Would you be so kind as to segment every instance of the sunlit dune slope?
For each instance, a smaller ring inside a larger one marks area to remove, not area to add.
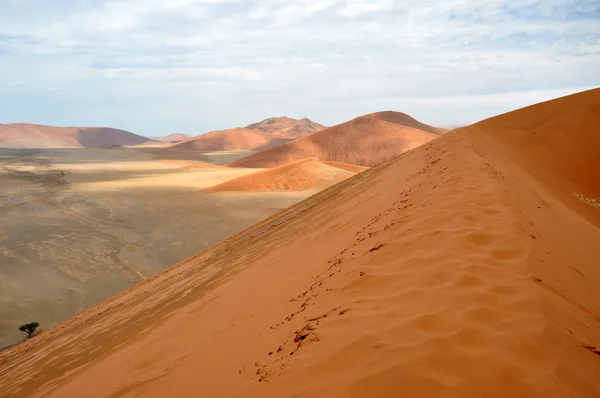
[[[0,396],[97,397],[163,397],[168,396],[261,397],[600,397],[600,253],[598,220],[598,182],[588,168],[596,165],[598,124],[599,89],[545,103],[459,129],[334,186],[189,259],[5,354],[0,363]],[[585,194],[589,200],[581,200],[574,192]]]

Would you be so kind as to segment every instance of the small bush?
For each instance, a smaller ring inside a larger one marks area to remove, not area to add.
[[[36,330],[39,326],[39,322],[32,322],[30,323],[24,324],[19,327],[19,330],[27,334],[27,337],[30,338],[32,337]]]

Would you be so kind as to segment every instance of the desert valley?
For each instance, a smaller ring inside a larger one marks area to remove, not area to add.
[[[390,397],[394,396],[453,397],[595,397],[600,395],[600,266],[600,178],[600,88],[531,106],[448,132],[394,111],[369,114],[329,128],[305,119],[274,118],[243,128],[158,140],[108,130],[0,125],[2,202],[0,231],[2,344],[14,345],[18,324],[34,319],[50,328],[3,352],[0,357],[1,397],[159,397],[181,395],[222,397]]]
[[[7,0],[0,8],[0,398],[600,398],[600,1],[282,0],[75,1]]]

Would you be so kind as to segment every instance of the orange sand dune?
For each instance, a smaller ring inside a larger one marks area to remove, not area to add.
[[[363,166],[372,166],[393,158],[400,154],[419,146],[437,137],[440,132],[435,128],[421,123],[407,115],[396,112],[382,112],[363,116],[342,124],[325,129],[281,146],[250,155],[231,163],[229,166],[238,167],[268,168],[288,163],[295,160],[306,158],[315,158],[319,160],[336,161]]]
[[[304,191],[310,189],[323,189],[353,176],[357,172],[346,170],[355,166],[340,164],[340,166],[329,165],[314,159],[304,159],[284,165],[242,176],[209,188],[206,191],[219,192],[219,191],[256,192],[279,191]]]
[[[283,139],[279,137],[273,137],[270,133],[244,128],[235,128],[233,129],[210,132],[170,146],[165,150],[258,150],[282,144],[291,140],[291,138]]]
[[[13,124],[0,124],[0,146],[35,147],[102,147],[116,145],[137,145],[146,143],[152,140],[127,131],[109,128],[97,127],[60,127],[20,123]]]
[[[504,115],[450,133],[328,189],[183,262],[1,356],[0,363],[0,397],[166,397],[171,396],[254,397],[600,397],[600,246],[598,174],[600,121],[600,90],[594,90]]]
[[[278,134],[283,137],[292,138],[299,138],[303,136],[323,129],[325,126],[305,118],[303,119],[296,119],[285,117],[272,117],[264,120],[260,122],[248,125],[246,128],[265,132]]]

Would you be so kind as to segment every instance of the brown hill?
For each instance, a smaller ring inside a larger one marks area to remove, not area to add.
[[[127,131],[110,128],[96,127],[60,127],[31,124],[16,123],[14,124],[0,124],[0,146],[37,147],[98,147],[116,145],[137,145],[146,143],[151,140]]]
[[[232,129],[210,132],[176,144],[169,147],[168,150],[244,150],[249,151],[270,148],[290,141],[291,139],[276,137],[269,133],[245,128],[235,128]]]
[[[400,154],[417,147],[437,137],[439,133],[435,128],[421,123],[407,115],[395,112],[381,112],[363,116],[342,124],[325,129],[278,147],[256,153],[231,163],[232,167],[268,168],[288,163],[295,160],[306,158],[315,158],[319,160],[336,161],[363,166],[372,166],[393,158]]]
[[[277,133],[288,138],[298,138],[323,129],[325,126],[305,118],[301,119],[295,119],[287,117],[272,117],[264,120],[260,122],[248,125],[246,128],[271,133]]]
[[[329,165],[314,159],[303,159],[291,163],[239,177],[221,184],[208,188],[207,191],[217,192],[222,191],[255,192],[278,191],[303,191],[311,189],[323,189],[353,176],[356,172],[348,171],[346,167],[342,164],[340,167]],[[354,165],[347,165],[350,169]]]
[[[600,90],[593,90],[510,113],[449,133],[395,159],[365,171],[274,216],[4,354],[0,360],[0,397],[65,397],[85,395],[91,397],[124,396],[162,397],[166,396],[255,397],[595,397],[600,396],[600,294],[600,225],[600,181],[596,176],[600,166]]]
[[[174,143],[187,140],[191,138],[192,138],[192,136],[182,133],[174,133],[166,136],[156,137],[146,137],[148,138],[155,141],[166,142]]]

